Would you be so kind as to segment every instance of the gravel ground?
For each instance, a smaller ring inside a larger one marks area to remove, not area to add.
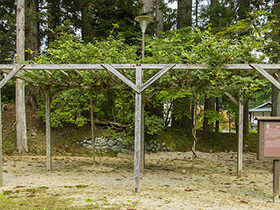
[[[3,187],[0,187],[0,192],[22,188],[30,188],[47,187],[47,193],[57,195],[61,199],[69,199],[73,200],[70,205],[78,209],[92,202],[97,208],[122,209],[280,209],[280,204],[272,203],[272,161],[257,161],[254,154],[245,154],[242,178],[236,178],[236,153],[231,152],[225,153],[204,153],[198,152],[195,169],[191,170],[191,153],[167,152],[169,153],[155,153],[146,155],[146,168],[145,173],[141,175],[140,186],[140,192],[136,194],[133,191],[134,187],[133,168],[133,156],[121,154],[116,157],[101,157],[101,165],[97,157],[97,162],[94,166],[90,157],[53,157],[53,171],[46,171],[46,161],[44,156],[4,156],[3,171]]]

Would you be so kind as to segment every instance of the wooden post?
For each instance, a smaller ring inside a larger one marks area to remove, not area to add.
[[[20,79],[16,79],[16,121],[17,143],[17,150],[21,153],[23,153],[28,152],[27,139],[26,118],[25,96],[25,90],[24,81]],[[24,62],[25,58],[24,53],[25,55],[25,0],[17,0],[17,31],[16,46],[17,56],[20,63]]]
[[[91,114],[91,130],[92,144],[93,160],[93,166],[95,163],[95,143],[94,128],[95,125],[94,120],[93,105],[92,95],[92,91],[90,88],[90,98]]]
[[[3,169],[3,164],[2,149],[2,112],[1,97],[1,88],[0,91],[0,188],[3,184],[3,175],[2,177]]]
[[[279,160],[273,160],[273,201],[277,203],[279,203]]]
[[[280,161],[278,160],[273,160],[273,200],[275,203],[279,203],[280,202],[279,197],[279,167]],[[277,105],[276,112],[277,116],[280,116],[280,91],[278,88],[277,101]],[[279,79],[280,74],[280,70],[279,69],[277,73],[278,75],[278,82],[280,82],[280,77]]]
[[[237,176],[240,177],[241,177],[242,168],[243,154],[243,119],[244,111],[243,113],[244,107],[244,105],[242,96],[240,96],[239,99],[239,117],[238,134],[238,150],[237,167]]]
[[[144,112],[145,102],[145,95],[144,91],[141,93],[142,97],[141,95],[142,100],[141,109],[141,153],[140,151],[141,155],[140,170],[140,172],[144,173],[145,167],[145,143],[144,134],[145,130],[144,132],[145,122]]]
[[[134,175],[135,187],[135,191],[136,193],[139,192],[140,171],[141,150],[142,144],[141,145],[142,134],[141,136],[142,130],[142,109],[143,102],[142,97],[143,96],[141,93],[137,93],[136,91],[135,100],[135,137],[134,156]],[[137,66],[136,69],[136,85],[139,87],[142,81],[142,70],[141,66]]]
[[[46,89],[45,103],[46,115],[46,147],[47,165],[47,170],[50,171],[52,170],[52,165],[51,148],[51,130],[50,107],[50,91],[49,87],[47,88]]]

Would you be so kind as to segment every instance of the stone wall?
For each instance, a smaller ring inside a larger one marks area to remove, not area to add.
[[[115,152],[128,153],[133,153],[134,149],[134,143],[132,142],[126,141],[128,140],[124,138],[120,138],[106,137],[101,136],[95,138],[95,145],[96,149],[101,150],[111,150]],[[164,142],[150,141],[152,142],[145,143],[145,151],[148,152],[168,151],[172,151],[171,148],[166,146],[165,142]],[[92,142],[91,138],[85,138],[76,142],[79,144],[90,150],[92,150]]]

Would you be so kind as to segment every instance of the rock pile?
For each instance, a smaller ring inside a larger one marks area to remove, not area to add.
[[[105,137],[101,136],[95,138],[95,148],[99,150],[111,150],[115,152],[128,153],[133,153],[134,149],[134,144],[131,142],[127,141],[127,139],[123,138],[119,138]],[[166,146],[165,142],[162,142],[152,141],[148,143],[145,142],[145,151],[149,152],[168,151],[172,151],[171,148]],[[85,138],[83,139],[78,141],[77,143],[90,150],[92,150],[92,142],[91,138]]]

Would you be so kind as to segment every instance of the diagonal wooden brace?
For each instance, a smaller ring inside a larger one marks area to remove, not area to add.
[[[129,86],[138,93],[140,93],[139,90],[136,85],[127,78],[112,66],[109,64],[101,64],[102,68],[103,67],[112,73],[116,76],[126,84]]]
[[[164,74],[169,70],[173,68],[176,64],[167,64],[166,66],[152,77],[148,80],[141,86],[140,87],[139,92],[140,90],[140,93],[147,89],[149,86],[157,80]]]
[[[18,65],[12,70],[11,71],[2,81],[1,79],[0,85],[0,89],[13,77],[16,73],[22,69],[25,65]]]
[[[260,73],[274,85],[279,89],[280,89],[280,83],[272,76],[267,72],[258,64],[249,64],[252,68],[256,70]]]

